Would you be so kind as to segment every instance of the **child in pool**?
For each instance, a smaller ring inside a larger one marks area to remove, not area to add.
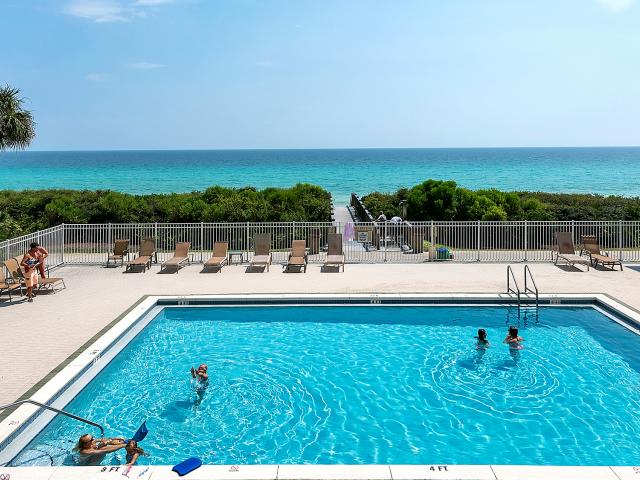
[[[525,340],[518,335],[518,328],[514,326],[510,326],[508,333],[503,342],[503,343],[508,344],[511,349],[515,349],[519,350],[524,347],[520,344]]]
[[[487,338],[487,333],[485,329],[479,329],[475,338],[477,339],[477,349],[484,349],[489,348],[490,344]]]
[[[138,447],[136,440],[129,440],[125,447],[126,451],[126,465],[134,465],[138,459],[140,455],[147,456],[146,452],[142,448]]]

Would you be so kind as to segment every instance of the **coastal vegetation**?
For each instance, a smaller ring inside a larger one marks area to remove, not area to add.
[[[0,241],[63,223],[83,223],[180,222],[249,222],[329,221],[331,217],[331,194],[317,185],[299,184],[289,188],[267,188],[261,191],[251,187],[237,188],[211,187],[201,192],[162,194],[135,195],[105,190],[92,191],[54,190],[15,191],[9,190],[0,190]]]
[[[7,86],[0,86],[0,151],[11,149],[23,149],[27,148],[35,136],[35,123],[31,112],[23,108],[24,99],[20,95],[20,90]]]
[[[374,192],[362,197],[363,204],[376,217],[382,210],[388,218],[405,214],[407,220],[419,221],[438,220],[442,221],[509,220],[631,220],[640,220],[640,197],[605,196],[589,194],[544,193],[540,192],[505,192],[494,189],[472,190],[460,187],[453,181],[427,180],[410,188],[402,188],[393,193]]]

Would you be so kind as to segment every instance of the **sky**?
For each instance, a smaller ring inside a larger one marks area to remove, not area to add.
[[[32,150],[440,147],[640,145],[640,0],[118,0],[0,0],[0,82],[20,89],[37,121],[37,135]]]

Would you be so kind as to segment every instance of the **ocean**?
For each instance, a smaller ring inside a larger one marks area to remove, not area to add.
[[[320,185],[332,193],[336,206],[348,203],[351,192],[363,195],[374,191],[391,192],[401,187],[409,187],[430,178],[455,181],[460,185],[471,189],[494,188],[510,191],[519,190],[635,196],[640,195],[640,147],[596,148],[520,148],[362,149],[288,150],[233,150],[115,151],[33,151],[0,153],[0,189],[38,189],[55,188],[78,189],[108,189],[138,194],[147,193],[186,192],[218,185],[233,187],[254,186],[261,189],[269,186],[284,187],[304,182]]]

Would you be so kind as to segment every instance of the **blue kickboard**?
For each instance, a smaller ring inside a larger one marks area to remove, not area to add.
[[[176,472],[179,476],[183,476],[189,473],[198,468],[202,465],[202,461],[198,458],[192,457],[176,465],[172,469],[172,471]]]

